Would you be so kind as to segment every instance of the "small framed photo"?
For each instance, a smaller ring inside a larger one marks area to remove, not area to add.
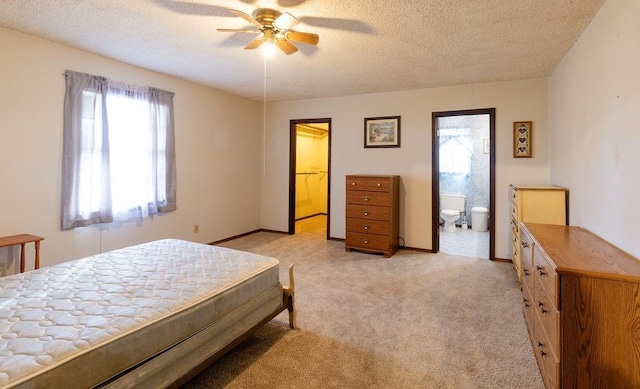
[[[400,132],[401,116],[391,116],[389,117],[384,117],[364,118],[364,148],[383,148],[400,147]]]
[[[514,146],[513,151],[513,158],[532,158],[532,121],[525,121],[523,122],[513,122],[513,142]]]

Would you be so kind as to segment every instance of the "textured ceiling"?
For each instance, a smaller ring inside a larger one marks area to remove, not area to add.
[[[247,22],[230,14],[228,7],[251,14],[254,9],[265,7],[286,11],[298,17],[301,22],[294,30],[320,34],[319,46],[296,45],[301,51],[289,56],[279,52],[266,63],[267,101],[277,101],[395,91],[489,82],[548,77],[606,0],[356,0],[192,0],[2,0],[0,4],[0,26],[34,35],[256,100],[263,100],[265,65],[260,50],[242,50],[254,35],[217,32],[216,28],[241,28],[249,26]]]

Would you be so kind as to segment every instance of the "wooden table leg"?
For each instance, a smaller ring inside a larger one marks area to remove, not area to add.
[[[39,269],[40,265],[39,251],[40,247],[40,241],[36,241],[35,244],[35,269]]]
[[[23,243],[21,244],[20,261],[20,273],[23,273],[25,270],[25,243]]]

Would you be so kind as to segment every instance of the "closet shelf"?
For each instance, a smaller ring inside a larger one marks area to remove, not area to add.
[[[317,127],[309,125],[303,125],[298,125],[296,130],[298,135],[301,135],[313,137],[317,139],[322,139],[328,135],[328,131],[324,129]]]

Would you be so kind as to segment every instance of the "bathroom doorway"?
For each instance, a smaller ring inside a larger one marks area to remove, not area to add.
[[[289,198],[288,233],[291,235],[302,232],[323,234],[328,240],[330,231],[330,160],[331,138],[331,118],[321,119],[303,119],[290,121],[290,152],[289,175]]]
[[[495,260],[495,108],[469,110],[432,113],[432,216],[432,251]],[[443,212],[442,203],[450,207]],[[446,217],[446,222],[441,216]]]

